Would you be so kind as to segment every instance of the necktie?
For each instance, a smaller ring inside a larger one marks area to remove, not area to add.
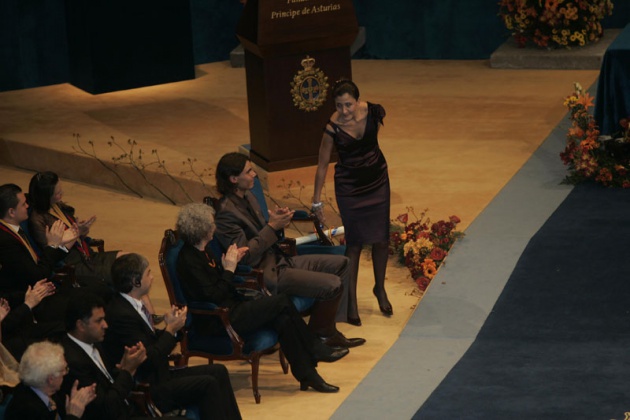
[[[19,236],[25,241],[25,242],[30,244],[30,243],[27,236],[25,232],[22,228],[19,228],[18,231]]]
[[[28,238],[25,231],[21,228],[18,229],[18,234],[31,255],[31,256],[35,262],[38,262],[38,256]]]
[[[48,407],[49,411],[54,413],[55,414],[54,417],[55,420],[59,420],[60,418],[58,411],[57,413],[57,408],[56,404],[52,398],[49,398]]]
[[[154,330],[153,318],[144,304],[141,305],[141,310],[144,316],[145,320],[148,324],[152,331]]]
[[[96,363],[99,368],[112,383],[115,381],[113,379],[107,370],[103,362],[99,352],[97,348],[93,346],[92,353],[93,359]]]

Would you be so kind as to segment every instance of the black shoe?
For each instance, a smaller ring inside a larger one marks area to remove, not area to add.
[[[312,378],[304,380],[300,382],[300,391],[306,391],[310,387],[319,392],[324,393],[335,393],[339,391],[339,387],[326,383],[323,378],[322,379],[317,373],[316,376]]]
[[[324,362],[331,363],[336,361],[346,356],[349,352],[348,348],[332,348],[327,346],[320,343],[321,348],[317,350],[313,351],[313,358],[318,362]]]
[[[386,316],[392,316],[393,314],[393,309],[391,304],[385,295],[385,303],[381,305],[381,301],[378,296],[376,286],[373,289],[373,293],[377,299],[380,311]]]
[[[341,332],[337,331],[332,336],[326,337],[321,337],[322,342],[328,346],[333,347],[350,348],[359,346],[365,344],[366,340],[362,338],[353,338],[347,339]]]

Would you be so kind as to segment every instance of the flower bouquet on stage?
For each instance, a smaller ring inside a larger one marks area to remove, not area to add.
[[[417,217],[412,207],[408,207],[406,213],[400,215],[391,223],[390,232],[390,255],[395,256],[400,263],[408,268],[413,279],[421,291],[425,291],[431,281],[437,273],[438,269],[443,263],[455,241],[464,236],[464,233],[456,230],[456,226],[461,222],[457,216],[451,216],[448,221],[443,220],[433,223],[426,216],[427,210],[425,210]],[[414,216],[415,221],[409,223],[409,213]]]

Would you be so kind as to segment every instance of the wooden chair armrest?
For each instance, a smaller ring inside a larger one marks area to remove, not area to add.
[[[238,284],[237,287],[247,288],[250,289],[257,290],[269,296],[272,295],[266,287],[264,280],[264,274],[262,269],[255,268],[251,268],[246,272],[238,272],[234,275],[245,278],[243,282]]]
[[[174,352],[174,353],[169,354],[167,358],[169,362],[173,362],[175,369],[186,367],[186,366],[182,361],[183,356],[182,354],[178,352]]]
[[[95,248],[100,252],[104,252],[104,240],[102,239],[89,238],[88,243],[88,244],[91,248]]]
[[[50,280],[58,284],[59,288],[74,288],[79,286],[76,280],[75,269],[72,265],[65,264],[61,267],[56,269],[52,276]]]
[[[228,336],[239,353],[243,354],[244,341],[237,332],[233,328],[229,319],[229,309],[225,307],[218,307],[212,310],[196,309],[195,308],[189,309],[190,313],[193,314],[211,316],[218,316],[220,319],[222,324],[225,329]],[[187,330],[183,333],[187,334]]]
[[[155,418],[162,417],[162,413],[158,409],[153,401],[149,392],[150,384],[142,382],[138,382],[133,390],[129,393],[128,399],[132,401],[140,411],[148,417]]]
[[[294,256],[297,255],[297,251],[296,240],[293,238],[284,238],[283,240],[278,243],[279,248],[286,254],[290,256]]]

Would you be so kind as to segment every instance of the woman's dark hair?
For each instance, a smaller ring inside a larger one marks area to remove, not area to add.
[[[229,153],[223,156],[218,163],[216,169],[216,182],[219,193],[225,196],[234,192],[237,186],[229,180],[231,176],[237,176],[242,173],[249,158],[241,153],[233,152],[234,153]]]
[[[51,200],[56,186],[59,181],[58,175],[53,172],[48,171],[44,172],[38,172],[31,178],[29,186],[29,192],[28,196],[29,204],[34,210],[40,213],[48,212],[51,206]]]
[[[333,88],[333,99],[343,95],[347,93],[356,100],[360,99],[359,98],[359,90],[356,84],[350,80],[346,79],[340,79],[334,83]]]

